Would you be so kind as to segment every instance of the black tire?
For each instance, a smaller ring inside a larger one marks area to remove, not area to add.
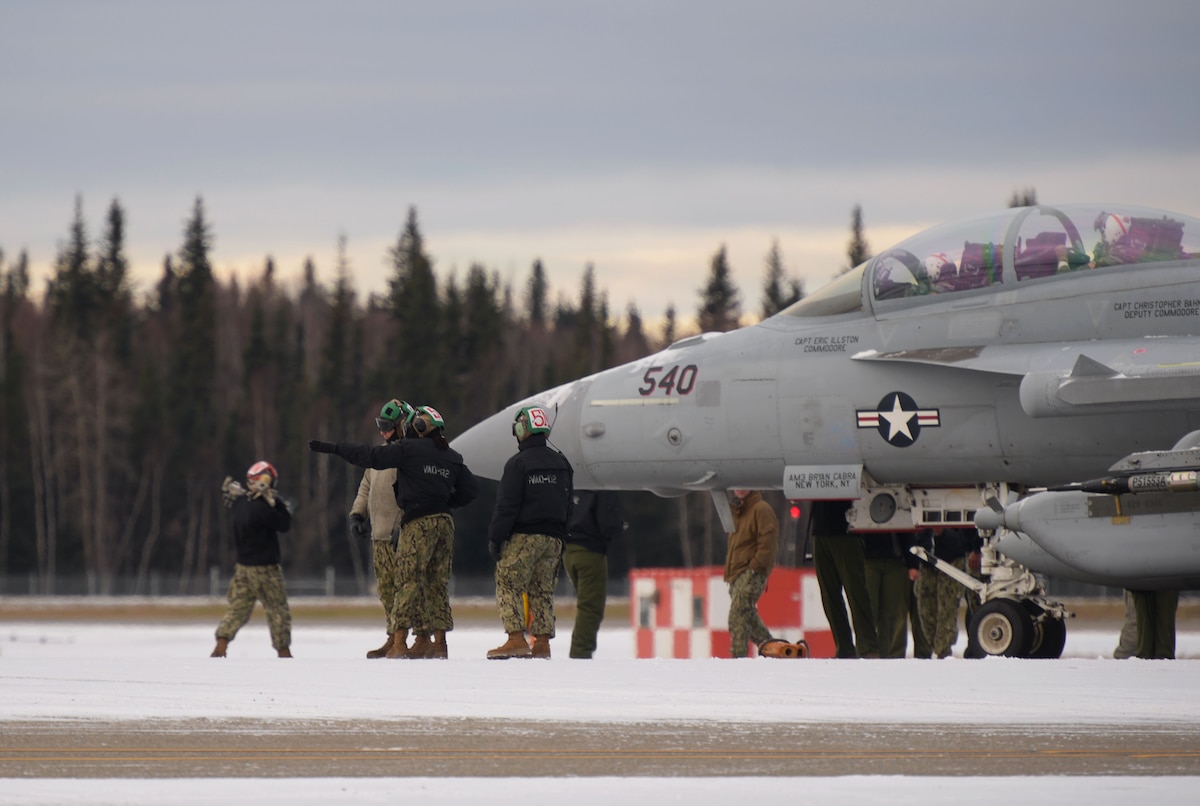
[[[986,655],[1012,657],[1029,657],[1033,631],[1033,622],[1028,612],[1016,601],[1009,599],[995,599],[984,604],[977,610],[969,625],[968,651],[981,653],[978,658]]]
[[[1051,617],[1043,617],[1045,613],[1044,609],[1032,600],[1023,600],[1022,604],[1031,617],[1033,629],[1029,657],[1037,659],[1056,659],[1060,658],[1065,645],[1066,635],[1066,626],[1063,620]]]

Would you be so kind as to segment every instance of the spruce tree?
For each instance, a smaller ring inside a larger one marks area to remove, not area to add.
[[[185,439],[198,439],[202,435],[215,433],[212,403],[212,388],[215,377],[215,285],[210,256],[214,240],[211,228],[205,217],[202,198],[197,197],[194,203],[192,215],[185,223],[184,238],[174,270],[174,282],[178,308],[174,332],[170,378],[171,399],[170,406],[180,433]]]
[[[216,357],[214,346],[216,342],[215,283],[210,259],[214,238],[205,214],[202,198],[196,197],[190,219],[186,220],[175,272],[176,309],[173,313],[173,326],[168,368],[167,412],[172,426],[166,433],[175,439],[172,465],[179,476],[167,510],[183,521],[180,527],[183,545],[172,547],[181,552],[181,582],[186,589],[206,568],[217,495],[213,479],[222,477],[218,466],[219,450],[211,436],[219,433],[219,418],[215,407]]]
[[[341,235],[338,240],[336,274],[332,296],[329,302],[328,325],[323,345],[318,387],[331,400],[333,421],[339,439],[346,438],[360,430],[349,425],[361,421],[362,374],[359,368],[361,344],[355,321],[355,294],[350,281],[350,269],[346,251],[346,235]]]
[[[856,267],[871,257],[868,245],[864,235],[863,215],[861,206],[856,204],[852,210],[851,233],[851,239],[848,245],[848,253],[849,265],[838,273],[844,273]]]
[[[570,361],[571,375],[582,376],[597,372],[601,367],[601,332],[602,322],[599,314],[595,284],[595,270],[593,264],[587,263],[581,280],[578,310],[574,325],[573,355]]]
[[[766,258],[766,273],[762,306],[762,319],[767,318],[789,306],[803,297],[803,287],[800,279],[786,278],[778,241],[776,240]]]
[[[711,259],[709,280],[701,292],[701,302],[698,313],[698,322],[701,332],[724,332],[737,328],[740,317],[740,294],[732,282],[731,273],[727,258],[726,248],[723,244]]]
[[[1018,191],[1014,191],[1008,202],[1008,208],[1029,207],[1037,205],[1037,196],[1035,188],[1031,186]]]
[[[664,319],[662,335],[662,347],[666,347],[672,345],[677,339],[677,316],[676,309],[673,303],[669,304],[664,314]]]
[[[511,374],[510,356],[506,355],[505,346],[509,342],[508,330],[499,296],[499,276],[489,275],[482,265],[473,264],[468,271],[463,298],[462,335],[463,352],[461,358],[458,389],[462,397],[462,403],[455,413],[459,420],[454,426],[455,432],[461,432],[468,423],[484,418],[510,401],[500,400],[501,392],[507,385],[505,376]]]
[[[425,251],[423,238],[418,225],[416,208],[410,206],[404,228],[395,246],[388,251],[393,270],[388,282],[390,308],[394,318],[395,327],[390,359],[402,366],[405,395],[412,395],[412,402],[433,403],[443,388],[442,365],[447,355],[440,339],[442,330],[440,301],[432,261]]]
[[[648,339],[644,331],[644,323],[636,303],[631,301],[628,305],[626,311],[626,326],[616,358],[616,363],[625,363],[643,357],[651,352]]]
[[[98,292],[95,274],[91,268],[87,233],[83,213],[81,197],[77,196],[68,240],[60,246],[55,260],[54,273],[47,285],[46,304],[52,315],[52,321],[62,334],[69,334],[83,341],[88,341],[98,321]]]
[[[126,365],[131,360],[133,349],[132,340],[133,336],[132,297],[128,278],[129,262],[125,252],[125,223],[124,210],[115,198],[111,203],[106,218],[106,226],[98,247],[96,257],[96,284],[104,319],[103,323],[113,339],[113,348],[118,358]]]
[[[548,284],[542,262],[539,258],[533,262],[530,279],[527,284],[526,301],[526,306],[529,322],[536,327],[543,327],[546,321]]]
[[[513,368],[512,397],[521,398],[553,384],[552,351],[548,341],[548,282],[542,261],[538,259],[533,262],[525,293],[525,308],[527,323],[513,337],[513,342],[510,346],[517,357]]]
[[[22,251],[15,263],[5,271],[3,250],[0,250],[0,576],[12,573],[14,553],[18,562],[28,564],[32,557],[23,540],[14,552],[13,534],[30,534],[35,530],[22,527],[33,522],[33,485],[30,429],[25,405],[27,361],[25,352],[19,340],[18,319],[30,321],[33,307],[28,298],[29,281],[27,252]]]

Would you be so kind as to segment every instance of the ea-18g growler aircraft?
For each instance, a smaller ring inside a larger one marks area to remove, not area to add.
[[[981,582],[941,563],[985,600],[968,626],[971,653],[1058,658],[1065,639],[1065,607],[1048,599],[1037,573],[1130,589],[1200,588],[1200,219],[1120,204],[1016,208],[927,230],[878,255],[770,319],[732,332],[689,337],[651,356],[574,381],[513,404],[454,440],[474,472],[497,479],[513,447],[508,427],[519,408],[536,403],[557,413],[551,440],[571,459],[578,488],[650,490],[664,496],[709,490],[727,528],[732,524],[725,491],[734,488],[782,489],[788,498],[818,502],[853,500],[847,517],[851,531],[869,532],[976,525],[985,539]]]

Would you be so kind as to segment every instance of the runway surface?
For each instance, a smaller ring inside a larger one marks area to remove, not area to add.
[[[561,624],[553,661],[486,661],[486,650],[504,637],[493,619],[463,619],[448,662],[366,661],[362,654],[382,639],[373,607],[362,620],[342,611],[329,620],[297,608],[292,661],[276,659],[259,613],[239,635],[226,660],[208,658],[217,612],[174,616],[175,611],[85,612],[63,606],[0,615],[0,804],[56,803],[255,804],[393,803],[400,792],[432,803],[519,799],[529,803],[653,803],[736,801],[755,791],[759,797],[802,796],[808,803],[1007,803],[1039,800],[1115,804],[1138,798],[1158,803],[1192,803],[1200,778],[1200,633],[1190,619],[1178,638],[1179,661],[1112,661],[1121,610],[1071,626],[1063,660],[961,659],[925,661],[636,660],[627,615],[602,629],[596,661],[565,659],[570,623]]]
[[[1181,776],[1200,776],[1200,732],[1193,729],[1117,725],[1010,727],[979,727],[911,724],[867,725],[851,723],[775,724],[685,722],[626,724],[463,719],[420,719],[384,722],[220,720],[10,723],[0,737],[0,778],[184,778],[331,777],[612,776],[631,777],[923,775],[928,776]]]

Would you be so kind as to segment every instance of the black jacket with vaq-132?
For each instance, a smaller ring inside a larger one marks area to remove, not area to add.
[[[545,434],[532,434],[519,444],[517,453],[506,463],[497,493],[496,504],[488,535],[489,542],[500,545],[514,534],[537,534],[563,539],[567,536],[573,486],[573,471],[569,461],[559,452],[548,445]]]
[[[451,448],[440,448],[429,438],[407,438],[389,444],[373,446],[360,444],[337,443],[332,453],[357,466],[378,469],[397,468],[395,486],[397,504],[403,509],[402,525],[430,515],[445,513],[468,504],[479,494],[479,484],[459,453]]]

